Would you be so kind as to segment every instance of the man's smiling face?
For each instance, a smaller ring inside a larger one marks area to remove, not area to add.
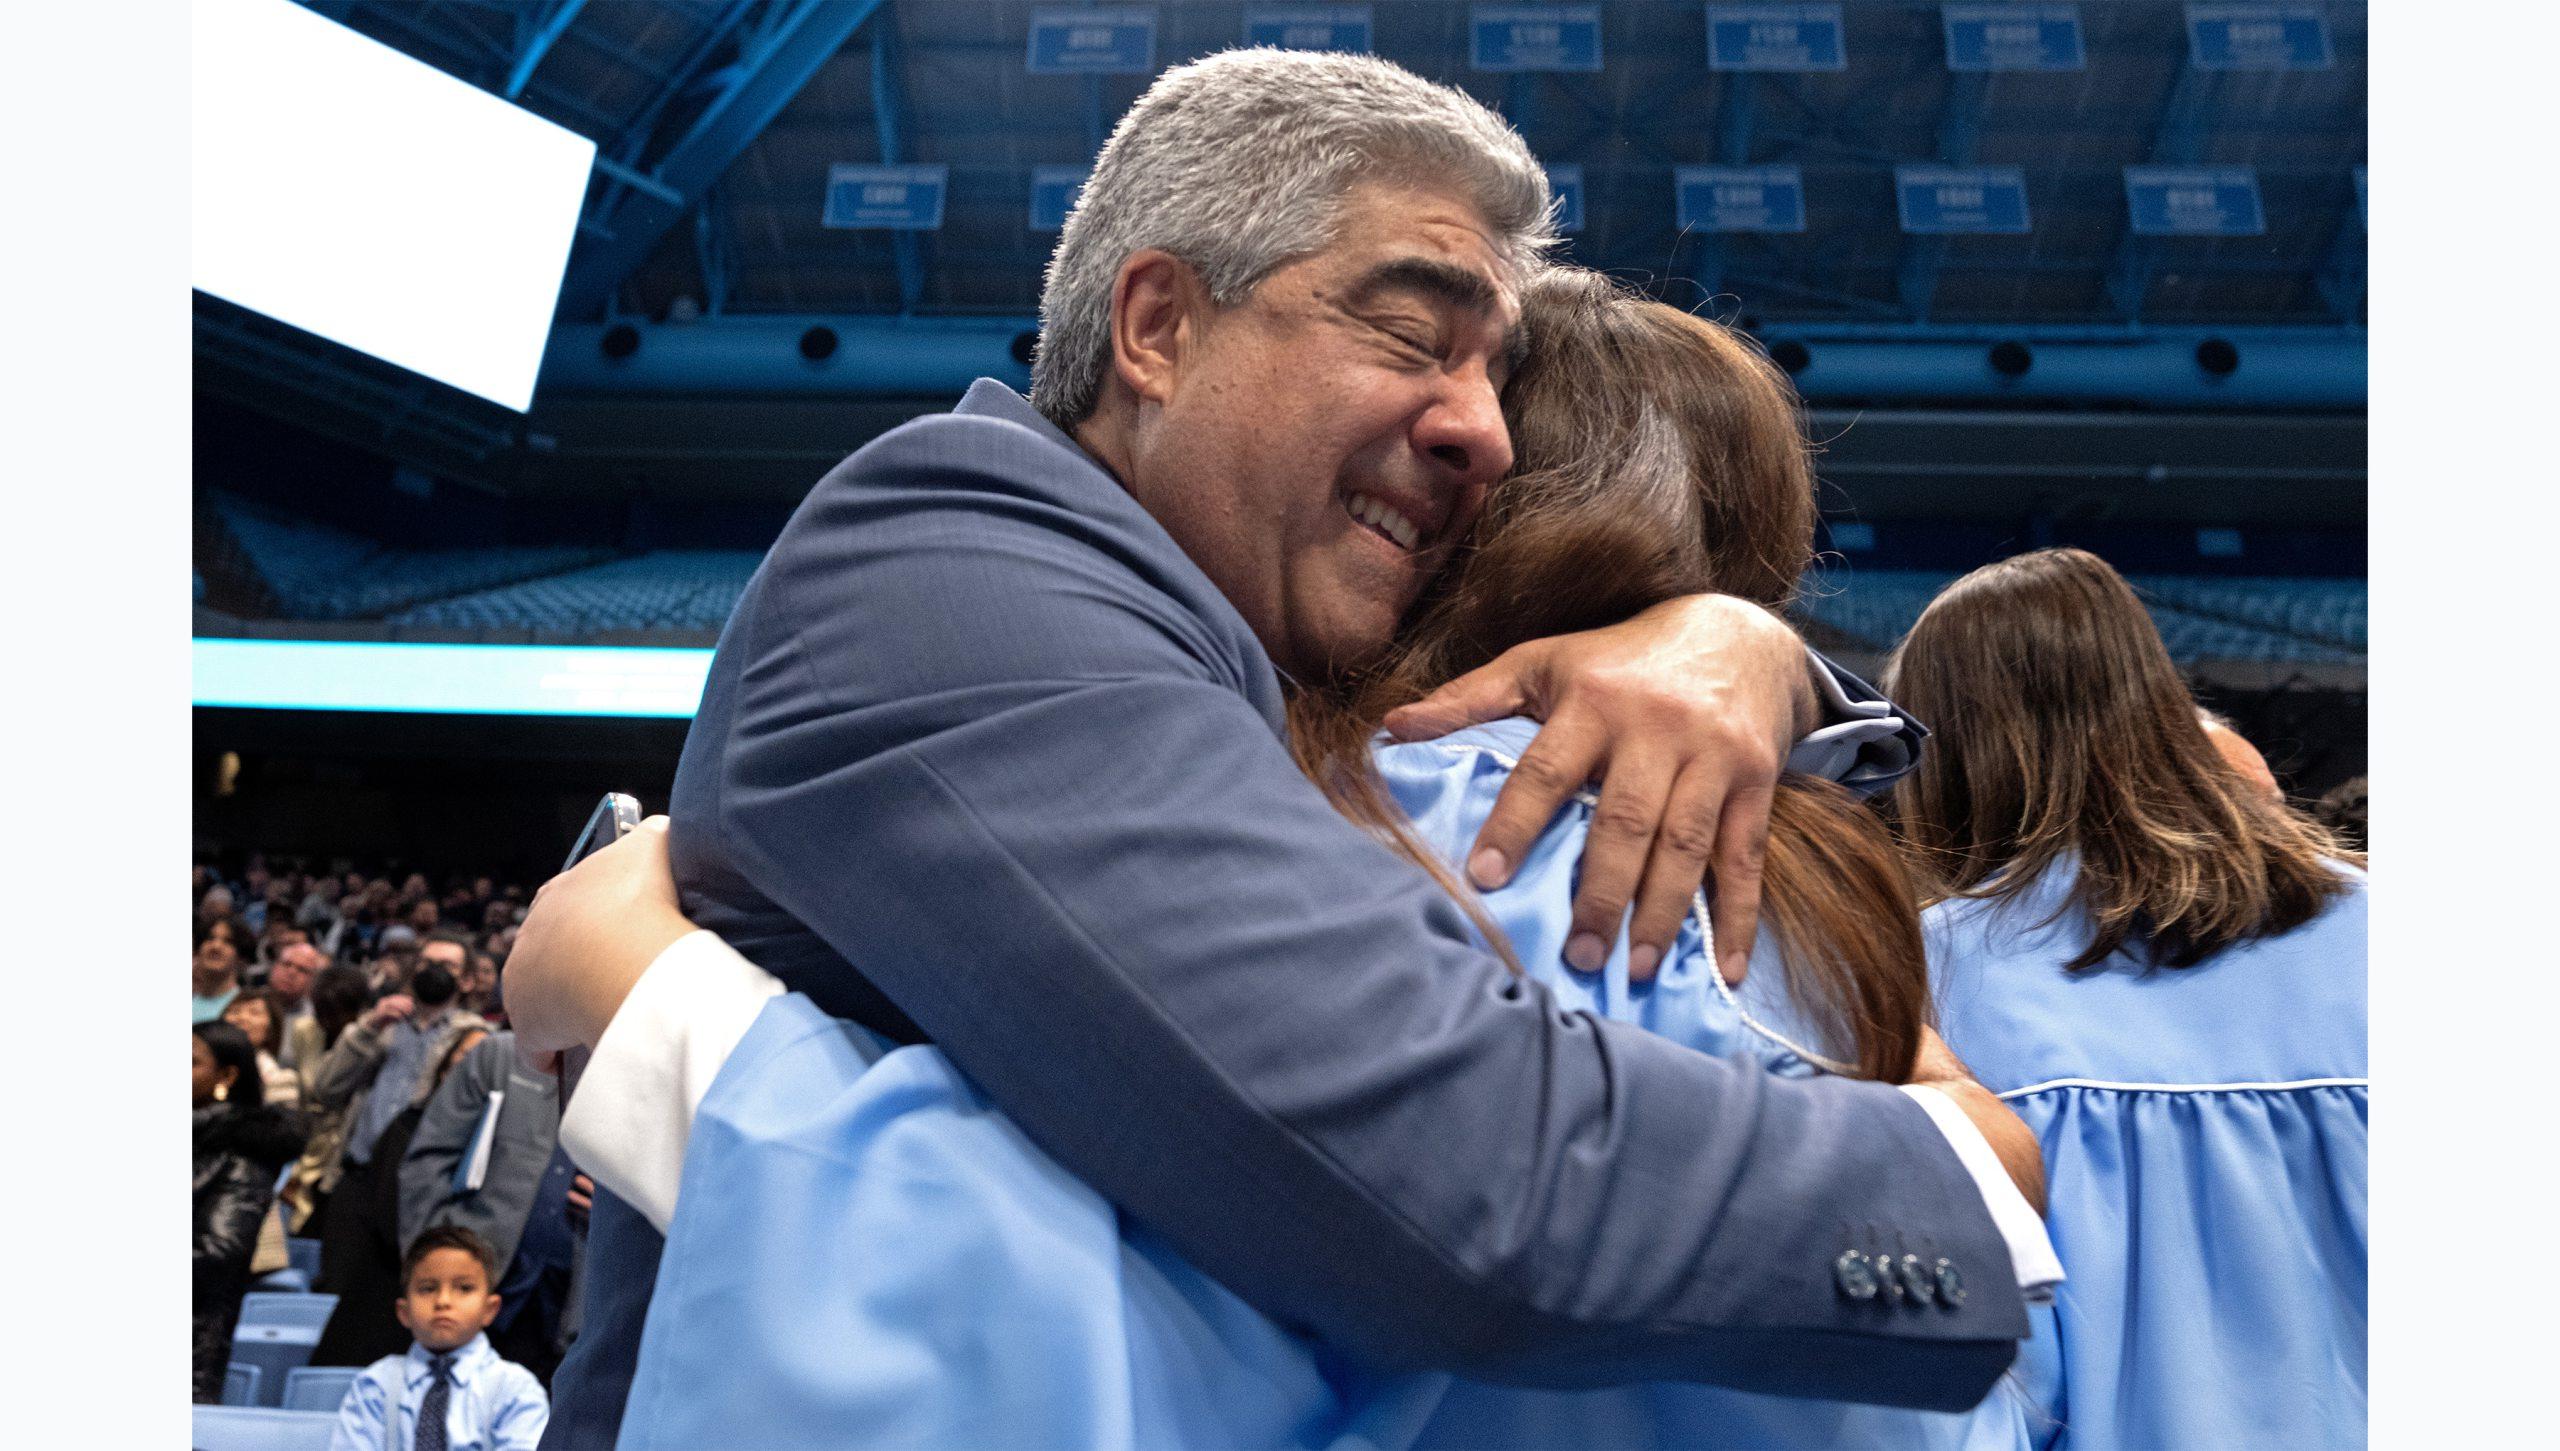
[[[1303,678],[1319,677],[1375,655],[1480,511],[1487,487],[1510,467],[1511,451],[1498,403],[1518,313],[1515,291],[1477,209],[1446,192],[1366,182],[1346,195],[1331,246],[1274,270],[1240,303],[1202,316],[1183,343],[1130,487],[1241,613],[1280,667]]]

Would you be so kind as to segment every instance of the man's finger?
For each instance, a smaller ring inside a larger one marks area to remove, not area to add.
[[[1511,649],[1487,664],[1447,682],[1426,697],[1389,712],[1382,724],[1398,742],[1432,739],[1472,725],[1530,713],[1533,677],[1544,657],[1538,641]]]
[[[1692,911],[1707,871],[1726,785],[1722,771],[1694,764],[1682,772],[1672,788],[1646,864],[1629,928],[1631,980],[1648,981],[1655,975]]]
[[[1606,959],[1655,847],[1657,830],[1677,772],[1673,761],[1649,757],[1619,757],[1610,761],[1583,851],[1569,934],[1563,951],[1567,963],[1583,972],[1597,971]]]
[[[1561,719],[1540,730],[1509,775],[1469,852],[1466,876],[1480,889],[1491,890],[1508,882],[1530,846],[1565,802],[1586,785],[1601,760],[1605,731],[1572,719]]]
[[[1738,789],[1727,797],[1717,828],[1716,848],[1712,866],[1710,919],[1719,971],[1731,982],[1741,975],[1748,963],[1756,930],[1773,788]]]

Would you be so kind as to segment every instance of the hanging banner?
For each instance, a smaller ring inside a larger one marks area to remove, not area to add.
[[[1149,6],[1043,8],[1032,11],[1027,48],[1027,69],[1034,74],[1151,74],[1154,70],[1157,10]]]
[[[1845,28],[1840,4],[1709,5],[1706,7],[1709,62],[1712,70],[1764,72],[1836,72],[1846,68]]]
[[[2190,4],[2187,8],[2191,66],[2207,70],[2267,70],[2328,69],[2334,63],[2324,14],[2319,7],[2310,5]]]
[[[830,167],[822,220],[824,227],[840,229],[937,230],[942,226],[949,167],[942,165],[839,164]]]
[[[1958,71],[2078,71],[2086,68],[2085,45],[2078,6],[2071,4],[1946,4],[1940,8],[1949,70]]]
[[[1372,52],[1373,12],[1369,4],[1348,5],[1303,5],[1251,6],[1245,11],[1243,43],[1249,46],[1265,46],[1293,50],[1363,54]]]
[[[1035,167],[1032,174],[1029,229],[1035,232],[1057,232],[1062,230],[1065,221],[1090,173],[1090,167],[1044,165]]]
[[[2024,234],[2031,230],[2023,172],[2017,167],[1905,166],[1896,166],[1897,199],[1902,231],[1915,234]]]
[[[1580,164],[1559,164],[1546,167],[1552,197],[1557,205],[1558,229],[1563,234],[1575,234],[1583,229],[1584,207],[1584,171]]]
[[[1470,64],[1474,70],[1490,72],[1597,72],[1603,68],[1600,8],[1597,4],[1562,5],[1476,4],[1470,6]]]
[[[1681,229],[1714,232],[1802,233],[1805,229],[1805,197],[1801,171],[1795,165],[1752,166],[1691,165],[1675,167],[1677,223]]]
[[[2138,235],[2253,236],[2265,234],[2265,220],[2254,170],[2241,166],[2191,167],[2134,166],[2124,169],[2131,230]]]

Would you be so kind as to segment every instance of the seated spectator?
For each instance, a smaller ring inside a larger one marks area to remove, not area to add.
[[[225,1022],[200,1022],[193,1027],[193,1400],[202,1405],[220,1401],[233,1336],[262,1221],[267,1217],[277,1172],[301,1150],[304,1131],[295,1116],[264,1103],[254,1048],[245,1034]]]
[[[313,1364],[360,1366],[396,1348],[397,1328],[381,1312],[398,1294],[398,1167],[418,1113],[443,1074],[486,1030],[486,1021],[457,1007],[458,985],[443,961],[427,960],[412,975],[409,994],[386,994],[330,1051],[309,1083],[310,1100],[323,1108],[345,1106],[347,1117],[341,1172],[323,1226],[323,1290],[341,1295],[343,1301],[314,1350]]]
[[[317,976],[329,966],[328,958],[306,942],[283,947],[270,971],[268,985],[272,1006],[281,1019],[282,1047],[277,1056],[285,1066],[298,1069],[316,1066],[325,1045],[310,995]]]
[[[549,1417],[548,1395],[530,1372],[499,1357],[484,1332],[503,1307],[495,1288],[494,1256],[486,1243],[467,1230],[442,1226],[422,1233],[401,1262],[394,1313],[413,1338],[405,1353],[388,1356],[369,1365],[349,1388],[330,1442],[331,1451],[535,1451]]]
[[[199,934],[213,923],[230,917],[235,908],[235,897],[229,888],[216,881],[199,898],[196,910],[196,922]]]
[[[556,1145],[560,1111],[553,1077],[527,1071],[515,1057],[513,1035],[496,1031],[472,1048],[429,1100],[401,1166],[400,1237],[411,1244],[431,1226],[459,1225],[487,1240],[496,1263],[505,1266],[497,1284],[505,1302],[491,1326],[492,1340],[503,1356],[532,1370],[547,1386],[567,1347],[567,1315],[576,1241],[570,1227],[575,1170]]]
[[[499,998],[499,966],[496,958],[485,950],[472,950],[468,957],[468,966],[460,976],[464,1006],[487,1017],[495,1026],[504,1026],[503,1010]]]
[[[282,1017],[269,991],[252,988],[237,993],[221,1012],[221,1020],[239,1028],[253,1043],[265,1101],[278,1109],[298,1108],[301,1094],[301,1076],[280,1062],[283,1033]]]
[[[243,966],[254,961],[257,948],[256,938],[238,916],[226,915],[200,924],[197,933],[198,940],[219,939],[230,945]]]
[[[294,1234],[315,1233],[320,1209],[339,1179],[347,1105],[325,1106],[306,1101],[304,1108],[310,1133],[305,1149],[283,1191],[287,1229]],[[303,1035],[303,1072],[307,1087],[328,1052],[373,1003],[373,995],[362,971],[348,965],[328,966],[315,978],[311,991],[313,1033]]]
[[[198,939],[193,956],[193,993],[192,1022],[200,1024],[218,1019],[240,989],[238,952],[231,944],[219,937],[208,936]]]

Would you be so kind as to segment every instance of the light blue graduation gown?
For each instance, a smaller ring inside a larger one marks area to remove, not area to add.
[[[2340,865],[2349,892],[2292,933],[2235,946],[2190,969],[2152,969],[2128,951],[2075,974],[2062,967],[2089,942],[2088,918],[2066,902],[2076,871],[2064,863],[2008,901],[1950,900],[1926,914],[1941,1030],[1956,1053],[2040,1135],[2048,1182],[2048,1228],[2068,1279],[2021,1360],[2019,1372],[2059,1419],[2050,1441],[2072,1451],[2158,1451],[2163,1448],[2350,1448],[2366,1444],[2366,874]]]
[[[1052,1161],[935,1048],[899,1047],[788,994],[769,1004],[716,1079],[698,1112],[619,1444],[626,1448],[903,1446],[990,1448],[1333,1448],[1730,1447],[2022,1451],[2030,1416],[2012,1376],[1972,1414],[1944,1414],[1762,1396],[1679,1383],[1567,1392],[1492,1386],[1441,1375],[1374,1376],[1244,1304]],[[1764,951],[1738,990],[1723,985],[1694,916],[1651,985],[1628,983],[1623,937],[1599,974],[1578,974],[1560,961],[1592,801],[1563,810],[1488,904],[1528,969],[1566,1008],[1629,1021],[1706,1053],[1752,1056],[1777,1074],[1821,1073],[1820,1046],[1788,1004],[1778,964]],[[1534,724],[1510,721],[1379,752],[1388,784],[1428,848],[1461,861]]]

